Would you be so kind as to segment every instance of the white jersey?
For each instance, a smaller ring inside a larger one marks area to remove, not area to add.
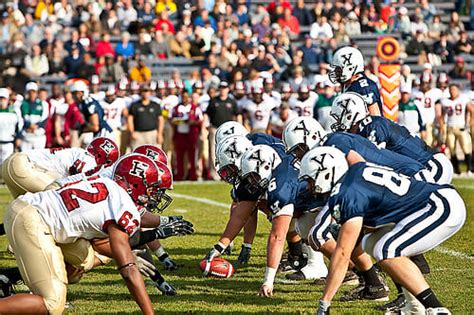
[[[89,177],[92,176],[98,176],[102,178],[114,179],[113,178],[113,168],[111,165],[110,167],[106,167],[98,168],[90,170],[87,172],[80,173],[58,179],[55,182],[61,186],[63,186],[67,184],[74,183],[85,180]]]
[[[275,107],[279,107],[281,103],[281,95],[279,92],[275,91],[271,91],[271,93],[264,93],[263,96],[264,99],[268,99],[267,98],[273,101],[275,105]]]
[[[428,91],[424,93],[418,90],[414,95],[415,99],[420,102],[422,106],[419,107],[420,113],[424,123],[426,124],[430,124],[434,123],[436,116],[435,106],[443,97],[443,92],[437,88],[433,88]]]
[[[243,112],[246,107],[251,103],[253,102],[248,98],[244,96],[240,99],[234,99],[236,102],[239,112]]]
[[[23,121],[20,112],[11,107],[6,111],[0,111],[0,144],[13,143],[16,138],[17,134],[22,130],[23,126]]]
[[[113,129],[119,129],[122,125],[122,114],[123,110],[127,107],[125,100],[123,98],[117,97],[112,103],[108,103],[105,99],[100,102],[100,106],[101,105],[104,111],[104,118],[109,125]]]
[[[205,113],[210,102],[210,97],[209,95],[204,93],[204,94],[200,96],[198,101],[200,108],[203,113]]]
[[[96,100],[100,102],[101,101],[105,99],[105,93],[104,91],[100,91],[96,93],[89,93],[89,96]]]
[[[22,152],[28,156],[28,159],[38,167],[44,169],[55,172],[59,175],[60,178],[88,171],[97,167],[95,159],[92,155],[82,148],[53,148],[51,149],[39,149]]]
[[[252,102],[252,101],[248,103],[244,109],[248,116],[250,126],[252,130],[264,130],[267,128],[270,118],[271,111],[273,110],[274,106],[273,102],[269,100],[264,100],[259,104]]]
[[[283,121],[280,115],[280,111],[278,110],[273,110],[271,113],[270,120],[272,135],[281,137],[283,133],[283,131],[287,123],[293,119],[298,117],[297,113],[290,109],[289,112],[287,119]]]
[[[168,96],[162,99],[161,108],[163,112],[163,116],[166,118],[171,118],[172,113],[174,108],[175,107],[179,104],[179,100],[178,96],[174,95],[168,95]]]
[[[443,112],[446,116],[446,123],[448,127],[452,127],[465,128],[466,124],[466,109],[468,104],[470,103],[470,99],[465,95],[461,94],[457,98],[453,100],[449,98],[445,98],[440,101],[442,106]]]
[[[106,178],[92,177],[87,180],[66,186],[57,190],[52,190],[36,193],[29,193],[18,197],[36,208],[51,231],[56,242],[61,243],[72,243],[81,237],[90,240],[96,238],[107,238],[107,226],[114,223],[118,225],[131,236],[140,228],[140,215],[136,205],[124,189],[112,180]]]
[[[318,98],[318,95],[314,92],[310,91],[309,96],[306,100],[302,101],[297,98],[290,98],[289,104],[292,109],[297,112],[299,116],[312,117],[313,117],[313,115],[314,107]]]

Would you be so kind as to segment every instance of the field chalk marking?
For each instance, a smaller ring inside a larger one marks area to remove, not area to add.
[[[206,204],[223,208],[228,209],[230,208],[230,204],[228,203],[224,203],[205,198],[196,197],[182,194],[176,193],[171,193],[173,194],[169,194],[173,197],[175,197],[188,200],[195,201]]]
[[[439,253],[454,257],[463,259],[474,260],[474,256],[464,253],[453,250],[441,246],[434,248],[435,249],[433,250]]]

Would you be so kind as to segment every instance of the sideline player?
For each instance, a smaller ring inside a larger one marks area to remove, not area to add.
[[[406,177],[388,168],[362,162],[348,166],[344,153],[336,149],[329,153],[327,148],[319,147],[310,151],[304,156],[301,164],[300,179],[307,183],[315,197],[325,194],[330,196],[326,206],[329,212],[341,226],[335,251],[331,258],[329,275],[317,314],[329,314],[330,303],[341,284],[349,264],[348,258],[353,251],[365,251],[375,258],[378,263],[394,280],[402,285],[422,303],[428,314],[451,314],[441,303],[429,286],[418,268],[408,257],[425,253],[448,239],[460,229],[465,221],[466,211],[463,200],[452,186],[432,184]],[[361,246],[356,243],[362,231],[364,234]]]
[[[334,54],[329,73],[329,78],[333,84],[341,84],[343,88],[343,92],[355,92],[361,95],[367,103],[368,109],[371,115],[376,116],[381,116],[383,103],[381,99],[380,92],[376,83],[367,77],[364,73],[364,59],[361,52],[357,49],[349,46],[338,48]]]

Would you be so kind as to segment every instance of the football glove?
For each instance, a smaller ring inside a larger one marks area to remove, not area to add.
[[[154,229],[155,233],[156,239],[164,239],[173,236],[181,236],[188,235],[194,233],[193,225],[191,222],[181,219],[174,221],[161,225],[157,228]]]
[[[156,287],[160,290],[163,295],[169,296],[173,296],[177,295],[177,291],[176,290],[172,285],[165,281],[164,280],[161,284],[155,283]]]
[[[164,225],[169,223],[171,222],[180,221],[184,218],[181,216],[160,216],[160,225]]]
[[[159,261],[163,264],[166,270],[172,271],[177,269],[178,267],[176,263],[170,258],[168,254],[167,255],[166,253],[159,257]]]
[[[238,264],[242,265],[248,263],[251,255],[251,247],[247,245],[242,245],[240,253],[238,257]]]
[[[220,256],[224,251],[226,247],[225,247],[220,243],[216,243],[218,244],[215,244],[213,249],[206,255],[205,260],[207,260],[209,262],[213,260],[216,257]]]
[[[140,256],[139,255],[144,253],[145,250],[134,250],[133,252],[136,258],[136,265],[142,275],[148,277],[154,276],[157,270],[156,269],[155,265],[151,262]]]

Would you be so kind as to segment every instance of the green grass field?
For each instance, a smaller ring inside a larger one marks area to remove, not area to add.
[[[198,313],[207,314],[261,314],[265,313],[282,314],[299,314],[314,313],[323,288],[310,282],[294,284],[276,283],[274,297],[270,299],[259,298],[256,293],[264,276],[266,239],[270,225],[263,216],[259,216],[259,229],[253,248],[251,261],[248,267],[238,269],[233,277],[228,279],[212,279],[202,277],[198,267],[199,262],[218,239],[225,226],[228,216],[228,210],[225,206],[229,201],[229,187],[223,184],[208,183],[210,184],[175,184],[175,199],[165,215],[182,215],[195,224],[196,234],[187,237],[170,239],[163,242],[168,252],[180,266],[179,270],[171,272],[163,271],[165,278],[177,288],[179,295],[175,297],[164,297],[151,285],[147,286],[157,314],[168,314]],[[461,179],[455,182],[467,205],[468,215],[466,223],[462,230],[440,248],[427,254],[432,270],[428,280],[442,301],[456,314],[474,314],[474,223],[472,219],[474,215],[474,180]],[[114,266],[105,266],[92,271],[84,276],[80,283],[68,287],[68,300],[74,304],[73,313],[125,313],[138,312],[138,308],[132,299]],[[337,314],[345,313],[376,314],[374,307],[377,303],[364,302],[346,303],[334,301],[332,311]],[[1,237],[0,242],[0,266],[15,266],[14,257],[6,252],[6,237]],[[11,199],[5,188],[0,188],[0,212]],[[242,239],[238,237],[233,255],[227,258],[231,261],[236,261]],[[183,198],[187,196],[203,198],[199,201]],[[351,288],[343,286],[342,291]]]

